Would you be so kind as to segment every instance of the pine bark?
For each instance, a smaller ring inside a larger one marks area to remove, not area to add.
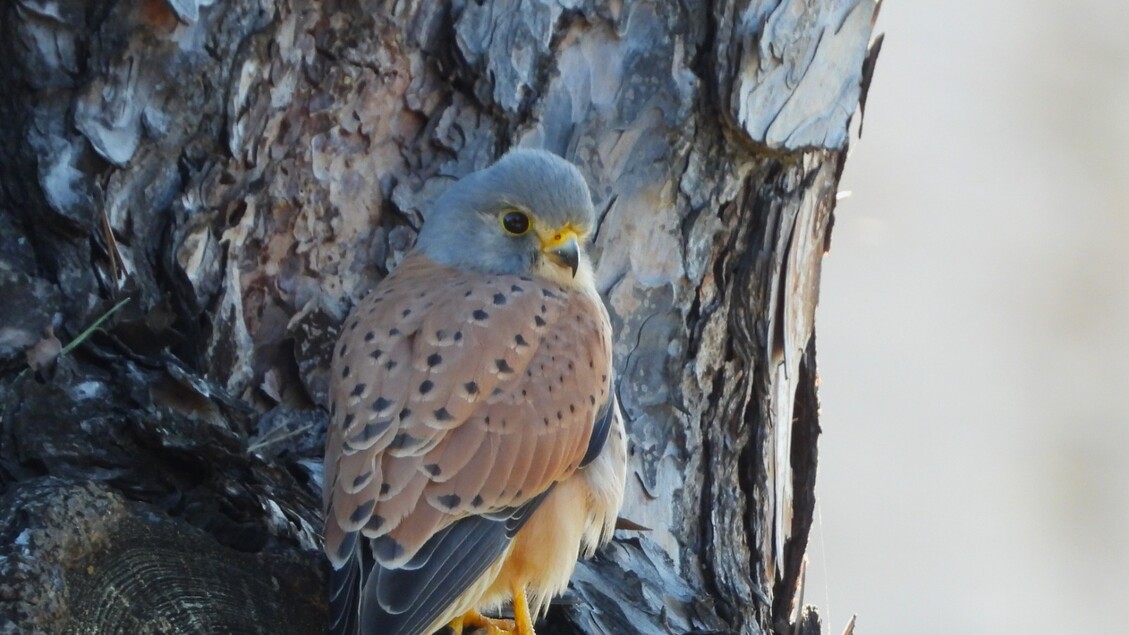
[[[588,180],[601,218],[594,246],[598,282],[614,318],[617,388],[632,442],[625,518],[648,529],[619,530],[616,541],[574,575],[573,589],[541,625],[545,633],[730,633],[819,632],[815,611],[793,611],[812,514],[819,430],[814,314],[852,116],[864,93],[878,48],[870,40],[877,4],[871,0],[673,2],[669,0],[505,0],[445,3],[426,1],[13,0],[0,13],[0,286],[0,633],[321,632],[325,618],[319,503],[328,353],[348,309],[410,250],[430,202],[453,181],[516,146],[545,147],[577,163]],[[88,337],[82,332],[125,299]]]

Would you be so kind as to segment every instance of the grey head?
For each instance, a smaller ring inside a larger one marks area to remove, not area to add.
[[[578,265],[584,270],[589,267],[582,248],[595,223],[595,214],[586,182],[577,167],[565,160],[544,150],[518,149],[509,152],[489,168],[468,175],[451,186],[432,206],[415,246],[438,263],[454,267],[496,274],[541,274],[556,280],[561,272],[571,268],[571,277],[576,277]]]

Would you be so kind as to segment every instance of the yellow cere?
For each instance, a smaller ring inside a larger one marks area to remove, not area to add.
[[[570,223],[555,231],[551,230],[545,231],[536,230],[537,235],[543,251],[552,249],[568,241],[570,238],[575,240],[579,244],[583,244],[584,237],[586,236],[586,232],[573,227]]]

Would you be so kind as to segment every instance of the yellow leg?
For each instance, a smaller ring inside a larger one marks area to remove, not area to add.
[[[471,630],[486,629],[487,635],[512,635],[515,624],[509,620],[489,618],[482,615],[476,610],[471,610],[448,624],[454,635],[463,635],[465,629]]]
[[[514,635],[535,635],[533,624],[529,611],[526,597],[525,588],[514,583],[511,588],[513,596],[513,607],[515,627]]]

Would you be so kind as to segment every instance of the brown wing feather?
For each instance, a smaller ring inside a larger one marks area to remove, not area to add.
[[[363,527],[367,537],[388,536],[402,547],[387,567],[406,561],[431,535],[466,514],[493,512],[526,502],[573,473],[588,444],[598,405],[606,399],[610,366],[610,329],[601,303],[580,293],[526,278],[469,274],[437,265],[414,253],[362,304],[346,324],[333,360],[332,425],[327,446],[327,517],[334,520],[326,530],[326,550],[337,563],[336,553],[347,533]]]

